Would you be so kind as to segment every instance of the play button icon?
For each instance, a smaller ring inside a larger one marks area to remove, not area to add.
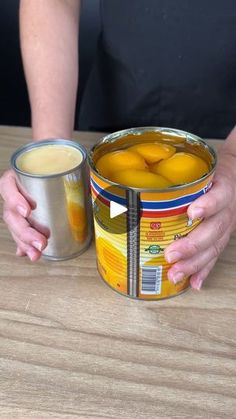
[[[92,179],[91,186],[92,196],[93,212],[96,229],[96,224],[105,231],[106,231],[112,234],[123,234],[134,229],[139,224],[140,218],[140,214],[139,203],[132,197],[132,191],[121,189],[120,192],[118,187],[109,186],[109,187],[102,189]]]
[[[112,201],[110,201],[110,218],[112,219],[128,211],[127,207],[116,202]]]

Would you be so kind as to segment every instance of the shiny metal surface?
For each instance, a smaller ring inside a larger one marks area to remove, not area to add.
[[[89,246],[92,234],[91,229],[91,210],[89,190],[89,183],[88,172],[85,149],[77,143],[68,140],[58,139],[56,140],[46,140],[29,144],[15,151],[11,159],[11,165],[16,172],[19,186],[24,195],[36,203],[36,208],[32,211],[31,215],[28,219],[31,225],[35,227],[44,234],[49,236],[48,244],[42,253],[45,258],[53,260],[62,260],[72,258],[80,254]],[[81,163],[75,168],[66,172],[60,174],[46,175],[33,175],[23,172],[17,168],[16,163],[17,157],[21,154],[33,148],[53,144],[67,145],[74,147],[80,151],[83,158]],[[73,225],[71,221],[73,215],[70,214],[70,205],[71,199],[83,209],[83,237],[79,237],[77,226],[80,230],[80,226]]]

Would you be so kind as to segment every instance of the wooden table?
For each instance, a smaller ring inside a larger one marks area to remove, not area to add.
[[[106,286],[101,280],[96,269],[94,244],[86,253],[76,259],[62,262],[39,261],[33,265],[28,259],[15,257],[15,246],[5,226],[1,220],[0,243],[0,419],[27,418],[115,418],[136,419],[149,418],[236,418],[235,355],[236,238],[235,234],[200,292],[191,290],[173,299],[156,302],[135,301],[119,295]],[[18,146],[30,140],[30,129],[0,127],[0,171],[8,166],[9,156]],[[92,133],[76,133],[75,138],[89,147],[100,135]],[[214,146],[218,141],[211,141]]]

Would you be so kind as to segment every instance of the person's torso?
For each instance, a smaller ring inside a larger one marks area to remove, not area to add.
[[[213,0],[193,2],[186,0],[102,0],[102,31],[99,39],[97,56],[83,98],[80,115],[80,128],[109,131],[134,126],[154,125],[180,128],[207,137],[224,137],[235,124],[236,98],[236,0]]]

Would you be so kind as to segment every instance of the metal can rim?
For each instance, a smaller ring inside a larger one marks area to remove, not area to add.
[[[173,128],[153,126],[147,126],[143,127],[135,127],[122,130],[107,134],[99,139],[97,141],[90,149],[88,153],[88,160],[89,166],[93,173],[97,176],[103,181],[108,182],[113,186],[118,187],[125,190],[133,190],[137,192],[154,193],[166,193],[177,190],[184,189],[188,186],[193,186],[199,184],[214,173],[217,162],[217,155],[214,149],[201,138],[194,134],[190,133],[186,131]],[[111,142],[112,139],[114,143],[118,139],[123,137],[129,134],[140,134],[151,131],[156,132],[161,132],[169,134],[182,134],[189,143],[197,143],[201,145],[209,151],[214,160],[213,159],[212,169],[206,174],[199,179],[195,181],[188,183],[180,185],[174,186],[169,187],[165,189],[157,189],[159,188],[152,189],[144,188],[130,187],[116,183],[104,177],[98,173],[92,159],[93,154],[96,148],[101,144]]]
[[[87,152],[84,146],[74,141],[68,139],[58,138],[56,139],[48,139],[42,140],[35,142],[31,142],[17,148],[10,158],[10,163],[13,170],[20,174],[32,178],[38,178],[42,179],[53,178],[67,175],[83,167],[87,160]],[[41,175],[35,174],[31,174],[22,170],[17,167],[16,162],[17,159],[21,154],[34,148],[37,148],[46,145],[54,145],[56,144],[67,145],[77,149],[81,152],[82,156],[82,161],[78,165],[71,169],[66,171],[57,173]]]

